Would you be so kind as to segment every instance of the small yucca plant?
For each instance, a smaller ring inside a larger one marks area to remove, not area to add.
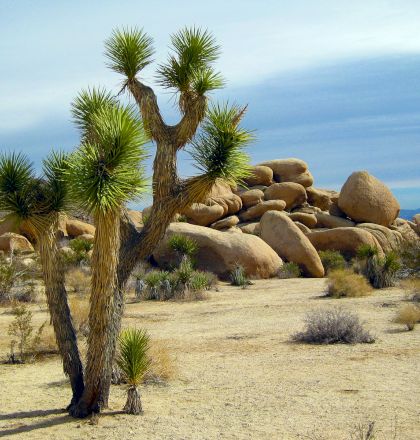
[[[242,266],[238,265],[231,271],[230,276],[230,280],[232,285],[242,287],[244,290],[248,285],[252,284],[251,283],[247,277],[245,269]]]
[[[122,373],[126,382],[129,386],[128,390],[127,401],[124,407],[124,411],[129,414],[139,415],[142,411],[142,408],[140,395],[138,387],[142,380],[150,365],[150,359],[148,355],[149,345],[149,336],[145,330],[128,328],[121,333],[119,339],[120,350],[117,359],[117,364]]]

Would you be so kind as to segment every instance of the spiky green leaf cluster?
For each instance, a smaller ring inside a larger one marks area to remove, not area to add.
[[[134,79],[139,72],[146,66],[152,62],[152,57],[154,53],[153,42],[152,38],[145,34],[143,30],[135,27],[133,28],[126,28],[114,30],[110,38],[105,43],[105,54],[109,61],[108,67],[116,72],[126,76],[128,80]]]
[[[60,212],[65,209],[67,200],[67,186],[63,176],[66,159],[65,154],[52,152],[44,162],[44,174],[40,179],[35,175],[32,164],[26,155],[19,153],[0,154],[0,210],[13,215],[21,221],[29,221],[35,226],[47,225],[52,214]]]
[[[215,71],[212,65],[217,59],[220,53],[220,49],[211,33],[203,29],[192,27],[194,28],[184,28],[172,36],[173,53],[166,64],[161,65],[158,70],[158,74],[159,82],[163,87],[173,89],[185,94],[189,94],[203,95],[209,91],[223,87],[224,83],[223,79],[219,73]]]
[[[150,365],[150,359],[148,355],[149,345],[150,338],[145,330],[128,328],[130,329],[123,330],[119,338],[119,353],[116,360],[118,366],[122,372],[128,384],[134,386],[139,385]]]
[[[208,112],[199,134],[192,143],[193,147],[190,153],[195,161],[195,167],[203,173],[203,178],[214,181],[219,178],[230,184],[241,183],[243,179],[250,175],[249,156],[245,153],[244,149],[253,139],[252,134],[245,129],[240,127],[239,123],[244,111],[237,106],[225,105],[214,105]]]
[[[68,173],[73,199],[77,201],[83,209],[92,214],[118,209],[127,201],[135,199],[145,187],[144,169],[143,162],[146,157],[145,145],[147,139],[141,123],[138,119],[132,107],[126,107],[117,104],[101,107],[92,115],[90,128],[91,140],[86,141],[70,156]]]
[[[71,109],[73,120],[76,125],[82,132],[83,137],[86,137],[92,124],[92,119],[97,112],[104,107],[115,105],[117,104],[117,102],[110,92],[103,88],[94,88],[83,89],[74,100],[71,105]]]

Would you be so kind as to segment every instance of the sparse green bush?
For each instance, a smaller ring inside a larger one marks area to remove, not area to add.
[[[406,241],[401,251],[401,257],[402,265],[406,268],[413,274],[418,276],[420,273],[420,241],[419,240],[413,241],[408,242]]]
[[[69,247],[73,252],[66,253],[62,253],[62,259],[64,264],[69,267],[74,266],[78,266],[84,264],[89,264],[90,262],[89,252],[93,249],[93,244],[89,241],[82,238],[75,238],[69,242]]]
[[[10,258],[10,260],[0,257],[0,302],[9,302],[13,301],[28,302],[33,302],[36,298],[35,290],[33,281],[27,282],[30,278],[32,274],[17,258]],[[20,289],[16,289],[18,285]]]
[[[139,415],[142,411],[140,395],[138,391],[138,387],[142,380],[150,365],[150,359],[148,355],[149,345],[149,336],[145,330],[133,329],[126,329],[121,334],[119,338],[119,352],[116,361],[125,381],[129,386],[128,390],[127,401],[124,407],[124,411],[129,414]]]
[[[412,331],[417,323],[420,321],[420,307],[414,304],[406,304],[398,311],[396,316],[393,322],[405,325],[409,331]]]
[[[333,250],[327,250],[323,251],[318,251],[322,263],[326,273],[333,270],[341,269],[345,269],[346,265],[346,260],[340,252]]]
[[[389,252],[383,257],[379,257],[377,248],[367,245],[363,245],[358,249],[357,256],[362,262],[361,270],[373,287],[378,289],[395,286],[397,279],[397,271],[401,268],[400,257],[394,252]]]
[[[232,285],[241,287],[244,289],[249,285],[251,284],[246,274],[245,270],[242,266],[238,265],[231,271],[230,276],[230,280]]]
[[[12,310],[12,313],[15,317],[13,322],[9,325],[8,332],[9,336],[13,337],[10,344],[10,348],[9,363],[25,363],[31,356],[33,357],[36,352],[37,347],[41,341],[41,336],[46,324],[45,322],[39,327],[34,336],[32,336],[34,329],[32,322],[32,312],[23,305],[15,305]],[[18,359],[14,349],[17,344],[18,350]]]
[[[329,272],[328,276],[327,295],[335,298],[350,297],[361,297],[371,294],[372,288],[364,276],[356,273],[348,269],[339,269]]]
[[[198,250],[198,246],[196,241],[186,236],[179,234],[173,234],[169,239],[168,244],[171,249],[176,252],[178,259],[178,264],[181,264],[183,260],[187,257],[190,261],[192,266],[194,266],[194,257]]]
[[[287,262],[282,265],[278,272],[278,278],[283,279],[298,278],[302,275],[299,265],[293,262]]]
[[[316,310],[309,312],[305,319],[306,326],[303,332],[296,333],[293,337],[293,341],[313,344],[326,344],[345,343],[349,344],[360,343],[374,343],[374,338],[363,327],[357,315],[351,313],[339,308],[331,308],[333,309]]]

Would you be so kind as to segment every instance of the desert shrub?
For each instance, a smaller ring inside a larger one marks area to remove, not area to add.
[[[176,373],[176,365],[174,357],[170,352],[167,345],[164,341],[152,340],[149,349],[148,354],[150,362],[149,367],[144,376],[143,382],[145,383],[164,384],[174,377]]]
[[[165,271],[153,270],[144,275],[142,280],[145,286],[142,293],[142,299],[149,300],[160,300],[164,299],[164,292],[168,286],[169,280],[169,272]]]
[[[357,255],[358,259],[362,262],[361,271],[366,277],[373,287],[379,289],[393,286],[396,284],[398,271],[401,267],[400,258],[395,252],[389,252],[383,257],[379,257],[377,248],[367,245],[363,245],[358,248]]]
[[[345,269],[346,265],[346,260],[340,252],[333,250],[327,250],[323,251],[318,251],[322,263],[326,273],[332,270],[341,269]]]
[[[238,265],[236,265],[236,267],[231,271],[230,276],[230,281],[232,285],[241,287],[244,289],[249,285],[251,284],[246,274],[245,270],[242,266]]]
[[[8,330],[8,335],[12,337],[10,344],[10,348],[9,363],[24,363],[30,359],[34,359],[38,349],[46,322],[41,325],[34,333],[35,328],[32,324],[32,312],[24,305],[15,305],[12,309],[12,313],[14,316],[14,320],[10,324]],[[15,349],[17,345],[18,352],[16,356]]]
[[[407,329],[410,331],[414,329],[416,323],[420,321],[420,307],[414,304],[406,304],[398,311],[394,319],[395,323],[406,325]]]
[[[150,359],[148,355],[149,345],[149,336],[145,330],[133,329],[126,329],[120,334],[119,341],[119,351],[116,362],[126,383],[129,385],[127,399],[124,409],[128,414],[140,414],[142,410],[140,395],[138,391],[138,387],[150,365]]]
[[[407,240],[401,250],[401,257],[402,265],[406,268],[413,274],[420,274],[420,243],[417,239],[417,241],[410,241],[409,243]]]
[[[297,264],[293,262],[287,262],[282,265],[278,272],[278,277],[282,279],[297,278],[301,277],[301,270],[298,264]]]
[[[348,269],[340,269],[331,271],[328,275],[327,295],[335,298],[350,297],[359,297],[369,295],[372,290],[371,286],[363,275],[357,274]]]
[[[74,326],[77,334],[87,338],[89,331],[89,304],[88,300],[76,296],[72,296],[69,300],[69,305]]]
[[[89,272],[85,268],[77,267],[73,267],[68,270],[66,274],[66,282],[67,286],[73,288],[74,292],[79,294],[84,293],[89,289],[90,285],[90,280],[91,278]]]
[[[293,341],[313,344],[326,344],[345,343],[349,344],[360,343],[374,343],[374,338],[363,327],[357,315],[351,313],[339,308],[331,308],[333,309],[316,310],[309,312],[305,319],[305,328],[303,332],[296,333],[293,337]]]
[[[93,248],[93,244],[89,241],[82,238],[75,238],[69,242],[69,247],[73,252],[63,253],[62,252],[61,256],[63,263],[68,267],[84,265],[90,265],[90,258],[89,253]]]
[[[198,246],[196,241],[186,236],[179,234],[174,234],[169,238],[168,245],[177,255],[178,260],[177,265],[181,264],[183,260],[187,258],[191,261],[191,265],[194,266],[194,257],[198,250]]]
[[[420,301],[420,278],[408,278],[402,281],[402,286],[405,291],[407,291],[410,300],[414,302],[419,303]]]
[[[25,268],[21,267],[16,259],[14,258],[7,259],[3,257],[0,257],[0,301],[11,301],[15,298],[13,298],[12,290],[17,284],[22,282],[25,278],[26,272]]]

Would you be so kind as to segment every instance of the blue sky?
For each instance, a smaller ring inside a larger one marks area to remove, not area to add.
[[[165,60],[168,52],[169,34],[186,25],[197,25],[211,29],[224,51],[217,66],[226,78],[228,87],[211,98],[250,104],[245,124],[256,131],[257,141],[248,149],[254,163],[273,158],[298,157],[307,161],[315,178],[315,186],[339,189],[351,171],[366,169],[389,185],[404,208],[420,208],[420,40],[419,35],[420,1],[343,1],[339,0],[297,1],[173,1],[91,1],[0,0],[0,150],[14,149],[26,151],[37,164],[52,147],[70,149],[77,145],[79,135],[71,122],[69,104],[80,89],[89,85],[102,85],[117,92],[120,78],[104,66],[103,43],[114,27],[128,25],[143,27],[155,40],[157,63]],[[176,121],[177,114],[166,93],[156,88],[160,104],[168,121]],[[183,154],[179,165],[183,174],[194,172],[187,155]],[[144,71],[144,81],[153,86],[154,69],[152,65]]]

